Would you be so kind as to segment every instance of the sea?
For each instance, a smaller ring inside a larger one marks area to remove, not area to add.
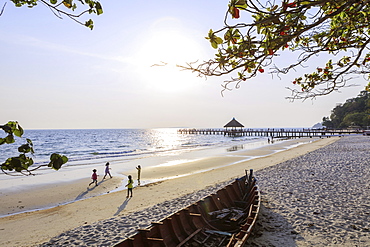
[[[43,165],[48,164],[51,153],[58,153],[67,156],[69,160],[65,166],[80,166],[100,163],[111,160],[116,161],[124,161],[138,159],[151,156],[162,156],[185,153],[198,150],[204,150],[216,148],[220,148],[226,151],[247,148],[248,144],[255,144],[267,138],[243,136],[245,137],[231,137],[220,135],[184,134],[180,134],[177,128],[159,128],[155,129],[73,129],[61,130],[57,129],[53,130],[26,130],[22,138],[15,137],[17,142],[10,144],[1,145],[0,162],[6,160],[6,158],[20,155],[17,148],[21,145],[26,143],[26,138],[31,139],[34,146],[35,154],[27,154],[35,160],[35,165]]]
[[[16,138],[16,142],[12,144],[4,144],[0,146],[0,162],[4,162],[8,157],[19,156],[18,147],[26,142],[26,138],[31,139],[34,146],[34,154],[26,154],[34,159],[34,167],[41,165],[45,166],[32,172],[34,176],[25,176],[14,173],[10,176],[0,172],[0,187],[3,191],[29,188],[36,185],[41,186],[50,183],[70,182],[74,180],[90,178],[92,169],[97,169],[99,175],[104,175],[104,166],[106,162],[110,163],[112,175],[122,177],[122,181],[126,178],[129,171],[136,171],[135,167],[140,164],[143,169],[150,166],[172,166],[208,157],[231,154],[244,149],[253,149],[268,145],[267,137],[253,137],[249,136],[233,137],[221,135],[189,134],[180,134],[177,128],[156,128],[154,129],[73,129],[59,130],[55,129],[43,130],[25,130],[22,138]],[[57,153],[67,156],[69,160],[58,172],[46,166],[52,153]],[[141,181],[146,184],[154,181]]]
[[[17,150],[19,146],[26,143],[27,139],[31,139],[34,146],[34,154],[26,154],[34,159],[34,167],[44,165],[39,169],[33,171],[31,175],[26,176],[18,173],[9,173],[9,176],[0,171],[0,196],[5,196],[14,193],[28,193],[28,191],[39,191],[48,186],[57,187],[64,183],[83,182],[77,184],[91,183],[92,169],[97,169],[100,178],[104,177],[105,163],[109,162],[112,176],[119,179],[120,183],[106,193],[125,190],[128,174],[136,174],[136,166],[141,165],[143,173],[149,167],[154,168],[158,166],[166,167],[171,166],[175,168],[178,164],[181,168],[194,161],[214,157],[237,156],[242,158],[241,162],[260,157],[243,155],[243,151],[255,149],[270,145],[266,137],[253,137],[249,136],[233,137],[221,135],[191,134],[180,134],[177,128],[157,128],[155,129],[104,129],[26,130],[22,138],[16,137],[16,142],[12,144],[6,144],[0,145],[0,162],[3,163],[7,158],[20,155]],[[67,156],[69,160],[60,170],[56,171],[47,167],[51,153],[57,153]],[[274,152],[286,150],[311,141],[292,142],[281,140],[276,140],[277,147],[268,149]],[[141,180],[141,185],[148,184],[172,178],[173,177],[159,177],[157,178],[145,178]],[[177,174],[176,177],[185,176],[197,172],[207,171],[208,167],[197,171],[185,170],[186,174]],[[40,207],[44,208],[53,207],[62,203],[70,203],[66,201]],[[77,200],[81,200],[96,195],[92,192]],[[221,166],[234,165],[235,159],[230,159],[230,163]],[[24,209],[17,209],[14,214],[24,212]],[[35,210],[38,208],[32,208],[25,211]]]

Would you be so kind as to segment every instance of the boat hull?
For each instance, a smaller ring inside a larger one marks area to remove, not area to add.
[[[253,170],[250,170],[249,176],[247,172],[245,176],[236,180],[215,193],[210,195],[175,213],[158,222],[153,222],[147,229],[139,229],[136,234],[115,245],[117,247],[175,247],[216,246],[235,247],[244,246],[256,222],[260,207],[260,193],[258,188],[257,181],[253,175]]]

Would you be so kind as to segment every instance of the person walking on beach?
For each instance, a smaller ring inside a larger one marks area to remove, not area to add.
[[[95,169],[93,169],[93,173],[91,177],[92,181],[89,185],[89,186],[94,183],[95,183],[96,186],[98,186],[97,182],[97,178],[98,176],[96,172],[98,171]]]
[[[108,161],[105,166],[106,166],[105,170],[105,174],[103,178],[104,180],[106,176],[109,175],[111,179],[112,177],[109,170],[112,169],[108,166],[110,165]]]
[[[141,167],[139,164],[136,168],[138,172],[138,176],[137,181],[138,179],[138,185],[140,185],[140,179],[141,171]]]
[[[131,175],[128,175],[128,184],[125,186],[128,188],[127,195],[127,199],[131,193],[131,195],[130,197],[134,196],[133,195],[133,184],[134,182]]]

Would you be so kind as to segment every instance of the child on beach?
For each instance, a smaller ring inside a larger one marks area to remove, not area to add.
[[[105,170],[105,174],[103,178],[104,180],[106,176],[109,175],[111,179],[112,177],[109,170],[112,169],[108,166],[110,165],[108,161],[105,166],[106,166]]]
[[[132,198],[133,195],[133,191],[132,193],[133,189],[133,185],[134,181],[133,182],[132,177],[130,174],[128,177],[128,184],[125,186],[128,188],[127,197],[128,199],[130,193]]]
[[[98,186],[97,182],[97,178],[98,176],[96,172],[98,171],[95,169],[93,169],[93,173],[91,177],[92,181],[89,185],[89,186],[94,183],[95,183],[96,186]]]

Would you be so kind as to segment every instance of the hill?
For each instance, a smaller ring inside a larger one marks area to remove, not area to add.
[[[332,111],[330,117],[323,117],[323,125],[329,128],[341,128],[356,127],[367,128],[367,126],[370,126],[370,96],[369,98],[370,93],[367,91],[361,91],[359,95],[355,98],[349,99],[343,104],[337,105]]]

